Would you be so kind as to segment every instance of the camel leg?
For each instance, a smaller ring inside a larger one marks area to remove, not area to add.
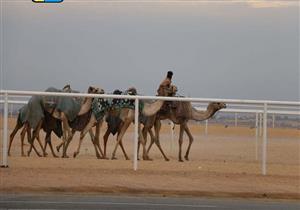
[[[115,155],[116,153],[117,148],[120,143],[121,142],[124,135],[126,131],[131,123],[131,121],[127,120],[129,121],[125,121],[122,127],[118,136],[117,137],[117,141],[114,149],[112,155],[112,159],[116,159]],[[128,157],[125,151],[124,150],[125,154],[124,154],[128,159]]]
[[[106,159],[107,159],[106,153],[107,143],[110,133],[109,129],[108,127],[103,137],[104,145],[104,149],[103,153],[104,151],[103,158]]]
[[[24,139],[25,135],[26,132],[27,134],[27,142],[29,143],[30,147],[29,151],[30,150],[31,152],[32,147],[31,146],[31,142],[30,144],[31,140],[31,130],[29,125],[27,124],[25,124],[24,129],[25,133],[24,132],[23,137]]]
[[[92,142],[93,143],[96,155],[96,156],[99,160],[101,157],[101,156],[98,151],[97,146],[98,148],[98,143],[97,145],[95,137],[92,130],[93,129],[89,130],[89,134]],[[102,149],[101,152],[102,154]]]
[[[42,124],[42,119],[38,124],[36,129],[32,131],[32,135],[30,139],[30,149],[28,151],[28,155],[29,157],[32,149],[33,148],[36,153],[40,158],[41,156],[34,145],[34,141],[36,137],[37,138],[39,134],[39,132],[41,128]],[[29,124],[27,124],[27,129],[30,129]]]
[[[57,152],[59,152],[60,148],[63,146],[64,142],[60,143],[57,147],[56,145]]]
[[[21,153],[22,157],[25,157],[26,156],[24,152],[24,141],[26,132],[27,132],[27,136],[28,138],[28,134],[29,132],[30,134],[30,129],[28,133],[27,131],[27,130],[26,126],[24,126],[21,132]]]
[[[93,134],[92,130],[88,131],[90,132],[91,139],[93,140],[93,142],[95,149],[97,157],[98,158],[103,158],[104,156],[104,154],[101,148],[100,142],[99,139],[100,133],[100,129],[102,125],[102,123],[103,121],[99,122],[97,122],[96,127],[96,132],[94,138],[91,134]],[[100,155],[98,152],[99,149]],[[98,151],[97,149],[98,147]]]
[[[45,153],[47,146],[49,140],[47,139],[49,138],[48,135],[50,134],[46,133],[45,142],[43,149],[44,155],[46,154]],[[44,156],[44,157],[45,157],[46,156]]]
[[[151,160],[148,155],[146,148],[145,140],[141,129],[141,125],[139,122],[138,129],[139,137],[139,141],[141,142],[143,149],[143,160]]]
[[[82,132],[81,130],[79,143],[77,149],[74,153],[73,156],[74,158],[79,154],[81,145],[82,143],[82,141],[87,132],[89,132],[92,128],[95,123],[96,123],[96,119],[95,118],[93,114],[90,120],[86,126]],[[93,140],[92,141],[94,144]]]
[[[154,124],[155,134],[155,138],[151,138],[151,142],[148,148],[147,152],[149,152],[152,146],[155,141],[155,140],[159,141],[159,135],[161,127],[161,124],[160,120],[156,120]]]
[[[46,151],[47,144],[49,144],[50,149],[53,156],[53,157],[58,158],[58,157],[55,153],[52,145],[51,138],[51,132],[47,132],[46,135],[45,140],[45,144],[44,151]]]
[[[10,151],[13,140],[17,132],[21,127],[22,129],[23,124],[19,122],[19,118],[18,117],[17,123],[13,131],[10,135],[10,139],[8,151],[8,156],[10,156]],[[23,146],[21,147],[22,151],[22,156],[24,155],[23,148]],[[24,131],[24,128],[23,129]]]
[[[72,134],[70,127],[68,123],[68,120],[64,113],[61,113],[61,118],[63,126],[63,152],[62,157],[64,158],[68,158],[67,153],[66,155],[68,141],[70,141],[70,136],[71,138]]]
[[[142,134],[146,145],[147,142],[147,135],[148,127],[144,126],[142,130]],[[139,154],[141,141],[138,141],[137,156],[138,161],[139,159]],[[148,151],[147,149],[147,153],[148,155]]]
[[[180,125],[179,141],[179,161],[182,162],[183,162],[182,157],[182,150],[183,136],[184,129],[183,125]]]
[[[77,130],[72,129],[71,134],[67,139],[65,146],[65,150],[67,151],[69,145],[73,138],[76,131]],[[64,146],[64,142],[62,142],[58,147],[61,148],[59,147]]]
[[[126,160],[130,160],[130,159],[127,155],[122,142],[121,140],[119,144],[121,148],[121,149]]]
[[[165,161],[169,161],[169,160],[162,149],[160,143],[159,139],[157,139],[154,135],[152,130],[150,129],[149,128],[149,133],[151,137],[151,142],[153,142],[153,140],[159,149],[165,160]]]
[[[124,156],[126,160],[130,160],[130,159],[126,153],[125,149],[123,145],[123,143],[121,140],[119,143],[119,147],[120,146]],[[119,129],[117,130],[119,130],[117,136],[119,136],[120,130],[120,129],[123,125],[123,122],[119,125]]]
[[[82,131],[80,134],[80,138],[78,146],[76,151],[74,152],[73,156],[74,158],[79,154],[82,142],[85,135]]]
[[[188,124],[185,124],[184,129],[187,134],[189,138],[189,143],[185,156],[184,156],[186,160],[189,160],[188,156],[189,156],[190,149],[194,139],[193,138],[193,137],[187,125]]]
[[[44,151],[44,148],[41,142],[39,132],[35,135],[38,135],[36,137],[41,148],[43,152],[43,156],[45,157],[49,154],[47,154],[45,149]]]

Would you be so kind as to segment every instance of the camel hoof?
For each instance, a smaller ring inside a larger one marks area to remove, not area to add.
[[[165,158],[165,161],[171,161],[167,158]]]
[[[186,155],[185,157],[185,160],[188,161],[189,161],[189,159]]]
[[[154,159],[152,159],[147,156],[142,158],[144,159],[142,160],[148,161],[152,161]]]
[[[112,160],[116,160],[118,159],[114,156],[110,159]]]
[[[75,152],[74,151],[73,158],[77,158],[76,157],[78,154],[79,153]]]
[[[54,155],[53,156],[54,158],[58,158],[60,156]]]
[[[179,159],[179,162],[185,162],[181,159]]]
[[[63,155],[62,158],[69,158],[69,156],[65,155]]]

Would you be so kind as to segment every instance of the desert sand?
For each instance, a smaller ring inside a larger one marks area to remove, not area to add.
[[[178,162],[178,127],[175,128],[175,139],[172,144],[169,125],[164,123],[161,136],[161,144],[170,161],[165,161],[155,145],[149,154],[153,161],[138,161],[138,171],[133,171],[133,127],[130,128],[123,141],[127,152],[132,160],[126,161],[119,147],[117,154],[118,160],[102,160],[96,158],[93,146],[88,135],[84,140],[81,148],[81,152],[77,158],[71,157],[79,141],[79,133],[76,134],[68,150],[69,158],[65,159],[59,158],[53,158],[48,147],[48,157],[38,157],[33,151],[30,157],[21,157],[20,138],[19,132],[15,137],[9,159],[9,168],[0,168],[0,192],[24,192],[100,193],[151,194],[166,196],[202,196],[233,197],[273,198],[294,199],[300,199],[300,131],[295,129],[268,128],[267,162],[267,175],[262,175],[261,157],[262,137],[259,138],[256,147],[255,130],[247,127],[225,127],[221,125],[209,125],[208,135],[204,135],[204,126],[191,123],[190,127],[194,136],[194,140],[190,154],[190,161]],[[108,155],[110,158],[116,137],[110,136],[108,144]],[[9,133],[11,132],[15,123],[15,119],[9,119]],[[53,135],[51,140],[55,146],[62,141]],[[186,150],[188,139],[185,135],[183,151]],[[103,125],[101,132],[101,144],[103,144],[102,138],[106,125]],[[25,152],[29,148],[28,143],[25,147]],[[257,148],[258,159],[256,159],[256,148]],[[36,141],[37,148],[41,151]],[[41,138],[45,138],[42,132]],[[0,154],[2,158],[2,148]]]

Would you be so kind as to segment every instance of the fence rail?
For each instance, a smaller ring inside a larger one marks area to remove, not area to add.
[[[256,128],[257,126],[257,122],[258,114],[263,114],[263,121],[262,125],[263,129],[262,159],[262,174],[266,176],[267,170],[266,166],[267,154],[267,115],[270,113],[295,114],[299,114],[299,111],[284,111],[268,110],[268,105],[275,105],[293,107],[300,108],[300,102],[292,101],[281,101],[259,100],[251,100],[229,99],[201,98],[166,97],[148,96],[143,96],[135,95],[137,96],[123,95],[97,94],[77,93],[50,92],[30,91],[5,90],[0,90],[0,93],[3,97],[4,108],[3,139],[3,150],[2,167],[8,167],[7,154],[7,147],[8,137],[7,133],[8,129],[8,103],[19,103],[19,102],[23,105],[24,101],[18,101],[8,100],[10,96],[31,96],[35,95],[44,96],[56,96],[79,97],[108,98],[131,99],[135,100],[135,107],[138,107],[139,101],[142,100],[154,100],[175,101],[198,102],[223,102],[228,104],[253,105],[259,105],[262,109],[248,109],[243,110],[239,109],[240,112],[256,113]],[[137,155],[138,133],[138,123],[136,123],[138,120],[138,109],[135,109],[135,118],[134,131],[135,135],[134,140],[134,154],[133,169],[136,171],[138,167],[137,162]],[[234,111],[234,109],[230,109],[224,112]]]

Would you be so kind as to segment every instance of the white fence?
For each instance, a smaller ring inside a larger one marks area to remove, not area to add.
[[[25,103],[22,101],[18,101],[8,100],[10,96],[31,96],[35,95],[50,96],[57,96],[80,97],[109,98],[135,99],[135,107],[139,107],[139,100],[160,100],[177,101],[200,102],[223,102],[227,104],[233,104],[241,106],[246,105],[254,106],[259,106],[263,109],[248,110],[250,109],[240,110],[241,112],[256,113],[256,128],[258,128],[258,114],[262,114],[263,141],[262,148],[262,174],[266,176],[267,170],[266,166],[267,156],[267,113],[284,114],[295,114],[299,115],[300,102],[290,101],[278,101],[256,100],[248,100],[226,99],[204,98],[193,98],[171,97],[142,96],[119,95],[97,94],[75,93],[66,93],[58,92],[60,93],[48,92],[26,91],[0,90],[0,93],[4,98],[2,102],[4,103],[3,134],[3,148],[2,167],[8,167],[7,151],[8,135],[7,133],[8,129],[8,103]],[[134,130],[134,146],[133,169],[137,171],[137,156],[138,134],[138,123],[135,123]],[[294,110],[296,107],[296,111],[292,111],[272,110],[274,111],[268,110],[268,106],[272,106],[272,108],[276,106],[292,107]],[[135,122],[137,122],[139,113],[137,108],[135,111]],[[227,111],[237,112],[237,110],[227,110]],[[256,130],[256,137],[258,132]],[[256,154],[257,157],[257,151]]]

